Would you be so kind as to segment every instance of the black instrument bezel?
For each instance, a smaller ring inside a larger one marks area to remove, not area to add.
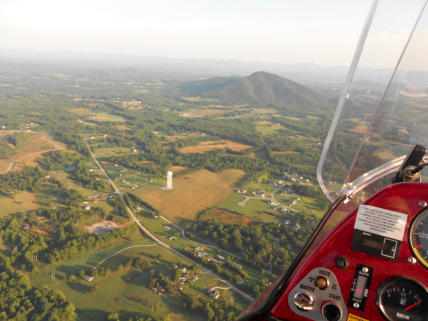
[[[411,252],[415,258],[418,262],[423,267],[428,270],[428,262],[422,262],[418,255],[414,249],[412,236],[415,225],[420,218],[424,215],[428,215],[428,207],[426,207],[416,215],[415,216],[409,226],[408,231],[408,242]]]
[[[383,303],[381,302],[381,298],[384,293],[390,286],[395,284],[398,280],[403,280],[412,282],[421,287],[425,292],[425,299],[427,303],[428,301],[428,288],[423,284],[415,279],[403,276],[396,276],[389,278],[382,283],[379,287],[376,296],[376,304],[383,317],[389,321],[402,321],[395,318],[390,317],[386,312]]]

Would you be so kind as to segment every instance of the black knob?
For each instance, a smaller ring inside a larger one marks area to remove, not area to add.
[[[332,303],[327,303],[329,304],[324,305],[322,309],[322,313],[325,319],[325,320],[332,321],[338,321],[341,317],[341,312],[337,305],[336,305]]]
[[[349,262],[347,258],[343,256],[341,256],[337,258],[335,262],[337,267],[340,269],[344,270],[345,269],[349,266]]]

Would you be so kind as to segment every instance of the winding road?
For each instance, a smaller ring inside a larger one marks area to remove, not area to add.
[[[158,244],[180,257],[185,260],[192,264],[197,265],[206,273],[210,275],[218,280],[234,291],[242,297],[249,301],[254,301],[254,298],[246,293],[239,289],[229,282],[221,278],[220,276],[189,258],[170,246],[159,239],[146,228],[142,224],[138,219],[133,212],[127,205],[123,199],[123,195],[108,174],[101,165],[87,142],[85,140],[85,143],[93,160],[100,169],[108,181],[114,192],[118,194],[122,200],[127,212],[136,225],[140,228],[141,231]]]

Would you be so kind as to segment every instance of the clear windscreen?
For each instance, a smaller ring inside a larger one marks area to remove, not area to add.
[[[372,179],[377,168],[385,174],[392,174],[401,164],[402,160],[397,158],[405,155],[415,143],[428,147],[428,59],[428,13],[425,9],[426,1],[419,0],[405,1],[388,1],[379,1],[375,10],[366,39],[360,40],[364,45],[361,55],[356,54],[354,60],[359,62],[354,74],[350,73],[347,78],[352,78],[350,85],[345,87],[338,105],[336,113],[341,112],[332,137],[330,144],[326,143],[324,156],[320,160],[318,176],[321,186],[328,197],[332,200],[345,191],[358,177],[360,184],[365,178]],[[370,184],[371,190],[361,194],[364,199],[391,182],[391,177],[380,175],[376,184]],[[384,68],[375,74],[371,67]],[[369,74],[371,81],[364,80]]]

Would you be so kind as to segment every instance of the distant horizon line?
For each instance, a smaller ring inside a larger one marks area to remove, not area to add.
[[[230,63],[253,64],[275,65],[292,66],[308,66],[328,68],[347,67],[349,65],[342,64],[330,65],[307,61],[295,62],[274,62],[250,60],[230,58],[196,57],[179,57],[159,55],[160,56],[151,55],[122,53],[106,52],[99,52],[83,51],[68,49],[46,49],[24,48],[4,48],[0,47],[0,53],[5,52],[34,52],[41,53],[62,54],[83,55],[94,56],[117,57],[137,58],[156,59],[160,59],[180,61],[202,61],[225,62]],[[368,67],[367,68],[382,69],[386,69],[388,68]],[[18,57],[9,57],[13,59]]]

